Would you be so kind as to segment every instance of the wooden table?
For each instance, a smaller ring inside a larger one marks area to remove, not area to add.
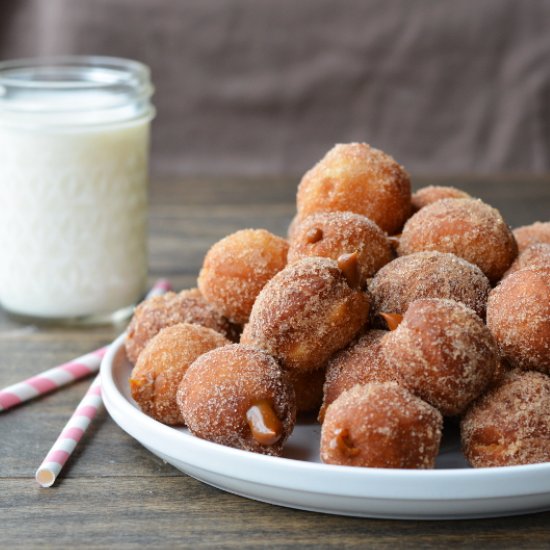
[[[85,391],[90,381],[85,381],[0,415],[0,548],[23,546],[69,546],[80,544],[96,547],[132,546],[163,547],[184,546],[293,548],[299,545],[310,547],[411,547],[438,548],[448,544],[466,547],[550,547],[550,512],[519,517],[469,521],[424,522],[358,519],[324,515],[271,506],[228,494],[183,475],[154,456],[129,437],[102,411],[53,488],[39,489],[32,476]],[[283,236],[293,213],[296,180],[198,180],[158,181],[152,187],[151,226],[151,281],[160,275],[170,278],[177,289],[193,286],[204,253],[215,240],[242,227],[264,227]],[[122,326],[85,329],[44,328],[18,324],[0,313],[0,388],[105,344],[122,331]],[[417,178],[417,185],[432,183],[454,184],[498,207],[512,226],[550,219],[550,177],[495,177],[482,179],[468,178]]]

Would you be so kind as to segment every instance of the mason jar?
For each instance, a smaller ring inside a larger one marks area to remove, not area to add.
[[[124,318],[144,293],[147,276],[147,211],[149,135],[154,109],[150,101],[153,92],[149,68],[138,62],[119,58],[75,56],[0,62],[0,303],[9,313],[27,320],[74,322],[102,322]]]

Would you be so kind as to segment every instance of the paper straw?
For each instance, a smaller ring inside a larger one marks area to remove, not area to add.
[[[144,299],[148,299],[154,296],[161,295],[173,290],[171,283],[166,279],[158,279],[150,290]]]
[[[37,375],[15,384],[7,387],[0,391],[0,412],[4,411],[36,397],[56,390],[77,380],[88,376],[98,371],[101,360],[108,348],[104,347],[87,354],[86,354],[71,361],[45,371]]]
[[[79,379],[87,377],[99,371],[101,360],[108,347],[103,347],[68,362],[52,368],[25,380],[0,390],[0,413],[34,398],[54,391]],[[159,279],[147,294],[146,299],[154,296],[163,294],[172,289],[171,284],[166,279]]]
[[[100,377],[98,374],[82,400],[52,447],[50,451],[36,472],[35,477],[36,481],[43,487],[48,487],[52,486],[60,472],[72,453],[93,419],[96,415],[102,403],[101,392],[101,384]]]
[[[51,487],[65,464],[71,455],[97,413],[102,403],[100,377],[98,374],[82,400],[52,447],[44,460],[37,470],[35,476],[36,481],[43,487]],[[145,298],[161,295],[172,289],[171,284],[166,280],[162,279],[157,281]],[[101,358],[98,358],[95,373],[99,370]],[[107,348],[101,348],[104,350],[102,356]]]

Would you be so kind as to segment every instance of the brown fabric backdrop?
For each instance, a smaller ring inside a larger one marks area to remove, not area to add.
[[[390,152],[412,172],[429,174],[509,171],[550,172],[550,1],[524,0],[365,0],[226,0],[1,0],[0,5],[0,58],[57,54],[105,54],[139,59],[152,67],[157,92],[154,99],[159,113],[154,125],[153,166],[156,173],[249,174],[300,173],[318,159],[334,142],[363,140]]]

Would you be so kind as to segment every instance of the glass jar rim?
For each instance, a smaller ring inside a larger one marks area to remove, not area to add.
[[[122,58],[103,56],[55,56],[50,57],[26,58],[0,62],[0,124],[12,126],[37,126],[56,128],[67,128],[77,125],[93,126],[114,123],[125,123],[152,118],[155,113],[150,101],[154,90],[150,77],[150,69],[141,62]]]
[[[64,90],[68,88],[104,88],[125,82],[132,83],[136,86],[152,93],[152,86],[150,80],[150,70],[146,65],[138,61],[123,58],[106,56],[82,56],[54,56],[30,58],[22,58],[0,62],[0,86],[12,86],[31,89],[44,88]],[[41,73],[44,77],[48,71],[86,70],[91,69],[110,71],[112,77],[118,76],[118,80],[111,80],[99,79],[99,74],[95,75],[97,79],[67,80],[56,80],[49,78],[37,78]],[[20,77],[33,73],[33,79]]]

